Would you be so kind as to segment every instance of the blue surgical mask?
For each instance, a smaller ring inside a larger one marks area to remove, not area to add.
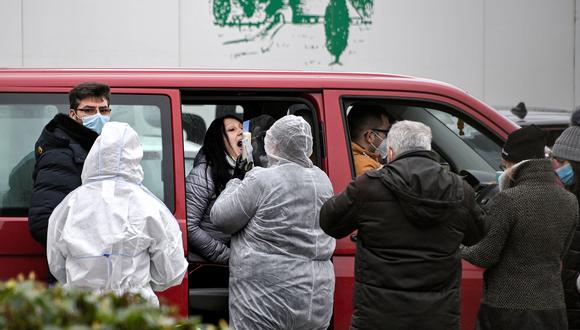
[[[509,180],[510,180],[509,176],[507,175],[507,171],[497,171],[496,174],[498,186],[498,189],[501,191],[507,188],[509,184]]]
[[[84,126],[100,134],[102,130],[105,123],[109,122],[110,118],[109,116],[104,116],[99,113],[96,113],[96,114],[88,116],[83,117],[82,120]]]
[[[556,173],[561,181],[565,186],[570,186],[573,184],[574,178],[574,172],[570,163],[567,163],[556,170]]]

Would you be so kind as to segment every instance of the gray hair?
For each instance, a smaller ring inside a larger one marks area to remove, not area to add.
[[[431,129],[423,123],[405,120],[404,121],[396,122],[390,129],[387,138],[387,147],[390,147],[396,155],[400,155],[402,153],[413,150],[431,150],[431,144],[432,136]]]

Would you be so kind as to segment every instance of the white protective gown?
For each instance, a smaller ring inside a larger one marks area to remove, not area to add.
[[[176,220],[166,206],[142,185],[143,171],[140,164],[143,154],[137,133],[126,123],[112,122],[105,125],[101,134],[96,140],[85,161],[81,177],[82,185],[69,194],[54,210],[49,220],[47,247],[47,254],[50,270],[63,286],[92,290],[98,292],[110,291],[120,294],[127,292],[137,292],[153,304],[158,305],[158,300],[153,291],[161,291],[181,283],[187,268],[181,232]]]
[[[327,329],[331,318],[335,280],[333,266],[330,260],[335,247],[335,240],[323,232],[319,225],[318,214],[323,203],[334,195],[331,183],[325,173],[313,165],[309,158],[312,152],[312,137],[310,127],[301,117],[289,115],[280,119],[268,130],[265,140],[265,148],[270,164],[269,168],[255,168],[246,174],[244,180],[234,179],[230,181],[213,206],[210,218],[217,228],[232,235],[230,261],[230,326],[234,329]]]

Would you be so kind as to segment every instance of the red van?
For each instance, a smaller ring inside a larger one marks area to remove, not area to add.
[[[163,201],[179,221],[186,242],[186,212],[184,180],[201,145],[206,129],[215,117],[234,112],[246,120],[265,114],[275,119],[298,110],[312,122],[315,145],[313,159],[329,176],[337,194],[355,177],[346,117],[353,102],[364,101],[381,104],[398,120],[406,119],[423,122],[432,128],[434,148],[455,172],[465,174],[478,191],[487,191],[485,183],[495,180],[495,171],[499,170],[501,145],[509,133],[518,126],[488,106],[458,88],[436,81],[396,75],[347,73],[242,71],[167,69],[114,70],[110,69],[0,69],[0,177],[4,178],[0,183],[0,281],[34,271],[41,280],[47,276],[46,261],[41,247],[29,235],[27,217],[32,182],[31,175],[34,164],[34,144],[44,126],[56,113],[68,111],[67,92],[82,81],[98,81],[112,86],[112,120],[127,122],[139,133],[144,149],[143,165],[145,173],[144,184]],[[221,315],[227,307],[227,267],[192,260],[187,276],[181,285],[159,295],[170,303],[178,305],[183,314],[194,313]],[[336,276],[333,329],[348,329],[352,310],[352,293],[354,282],[355,234],[337,242],[333,260]],[[464,329],[473,328],[481,294],[482,270],[464,262],[462,288],[462,325]]]

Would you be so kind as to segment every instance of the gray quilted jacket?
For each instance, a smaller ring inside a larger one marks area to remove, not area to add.
[[[204,156],[200,156],[202,157],[186,178],[187,231],[188,243],[189,250],[188,257],[189,261],[201,260],[205,260],[216,263],[227,264],[229,260],[229,256],[230,252],[229,248],[230,236],[219,231],[213,225],[210,220],[210,212],[217,197],[214,190],[214,184],[211,175],[211,167],[207,166]]]

